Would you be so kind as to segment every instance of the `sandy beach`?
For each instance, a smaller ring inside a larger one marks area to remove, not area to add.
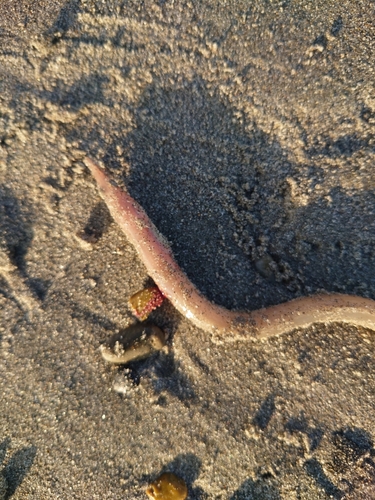
[[[146,500],[145,487],[162,472],[173,472],[186,481],[191,500],[375,500],[375,331],[338,323],[315,325],[266,340],[221,341],[195,327],[166,301],[149,319],[169,336],[161,352],[123,368],[104,362],[98,348],[113,335],[134,322],[127,299],[151,281],[131,244],[113,221],[83,160],[86,155],[99,160],[118,186],[126,186],[168,241],[178,263],[205,297],[228,309],[253,310],[319,292],[337,292],[375,299],[375,3],[371,1],[182,1],[62,0],[29,2],[4,0],[0,8],[0,499]]]

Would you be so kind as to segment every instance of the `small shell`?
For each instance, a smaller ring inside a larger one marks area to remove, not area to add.
[[[153,500],[186,500],[188,492],[186,484],[183,479],[178,477],[172,473],[167,472],[162,474],[152,483],[149,486],[146,490],[146,494]]]
[[[128,302],[132,312],[138,319],[142,321],[146,319],[152,311],[161,305],[164,300],[164,296],[157,286],[152,286],[144,289],[138,292],[131,296]]]
[[[125,364],[129,362],[146,358],[155,352],[163,348],[165,344],[165,334],[157,326],[150,324],[145,324],[141,323],[130,326],[119,333],[114,335],[104,344],[100,348],[103,358],[110,363],[119,364]]]

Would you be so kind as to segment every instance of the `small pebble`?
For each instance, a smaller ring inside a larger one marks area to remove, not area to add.
[[[120,372],[116,374],[112,383],[112,387],[115,392],[124,396],[133,392],[138,389],[132,380],[130,379],[129,374],[130,370],[128,369]]]
[[[167,472],[162,474],[152,483],[149,486],[146,490],[148,497],[154,500],[186,500],[188,492],[186,484],[184,480],[178,477],[172,473]]]
[[[104,344],[100,348],[103,358],[108,362],[115,364],[125,364],[134,361],[144,359],[148,357],[155,352],[163,348],[166,340],[164,332],[156,326],[152,324],[146,324],[140,323],[131,326],[114,335]]]
[[[273,259],[268,255],[265,255],[255,262],[255,266],[257,270],[264,278],[269,279],[273,277],[274,273],[273,267],[272,266],[274,263]]]
[[[156,285],[152,287],[148,287],[144,289],[139,291],[131,296],[128,302],[132,312],[139,320],[144,321],[154,309],[158,308],[163,302],[165,297]]]

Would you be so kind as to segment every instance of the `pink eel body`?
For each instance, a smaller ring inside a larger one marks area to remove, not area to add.
[[[145,266],[149,275],[154,281],[165,297],[169,299],[176,309],[201,329],[213,333],[218,340],[229,340],[241,338],[265,338],[283,334],[297,328],[305,328],[315,323],[327,323],[336,322],[347,323],[375,330],[375,300],[342,294],[320,294],[298,298],[285,303],[249,312],[230,311],[211,302],[203,296],[177,264],[167,243],[139,204],[125,191],[113,185],[108,176],[94,161],[86,157],[84,161],[95,179],[102,197],[108,207],[113,218],[118,224],[134,247]]]

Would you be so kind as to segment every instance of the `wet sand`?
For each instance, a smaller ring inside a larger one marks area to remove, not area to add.
[[[161,353],[123,369],[105,364],[98,347],[117,331],[135,322],[127,305],[129,296],[150,282],[135,252],[110,217],[82,160],[86,154],[103,161],[115,182],[128,188],[170,243],[177,260],[198,288],[214,302],[232,309],[252,310],[324,290],[375,298],[375,102],[373,56],[375,47],[374,2],[253,2],[184,2],[58,1],[46,3],[2,2],[0,15],[0,470],[6,482],[5,499],[146,499],[145,488],[162,471],[172,471],[187,481],[190,499],[375,499],[374,372],[375,336],[373,331],[337,324],[318,325],[259,343],[251,340],[220,345],[165,303],[150,319],[169,335],[168,345]]]

